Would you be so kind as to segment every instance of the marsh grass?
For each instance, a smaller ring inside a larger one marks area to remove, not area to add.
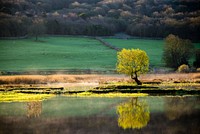
[[[200,82],[199,84],[196,80],[195,82],[182,82],[178,83],[180,82],[176,83],[177,82],[173,83],[163,83],[158,86],[161,88],[166,89],[181,90],[200,90]]]
[[[11,92],[7,92],[1,93],[0,91],[0,102],[22,102],[37,101],[41,101],[48,98],[55,96],[51,94],[27,94],[19,93]]]
[[[193,79],[199,79],[200,80],[200,71],[199,71],[199,73],[197,73],[192,76]],[[200,69],[199,69],[200,70]]]
[[[1,76],[0,79],[0,84],[39,84],[56,83],[67,83],[65,82],[71,83],[79,81],[80,81],[84,78],[82,78],[78,76],[73,76],[75,77],[68,75],[47,75],[45,76],[41,75],[23,75],[19,76]]]
[[[23,75],[19,76],[1,76],[0,79],[0,84],[42,84],[46,83],[46,77],[44,76],[38,76],[36,75],[32,76],[28,75],[30,76],[26,75]]]
[[[139,97],[148,96],[148,94],[144,93],[121,93],[117,92],[109,93],[99,93],[85,92],[80,92],[82,93],[69,94],[65,94],[65,96],[74,97],[112,97],[110,98],[115,97]]]
[[[56,75],[24,75],[6,76],[0,76],[0,84],[40,84],[57,83],[88,83],[86,82],[93,83],[105,83],[109,81],[109,82],[116,81],[122,81],[127,80],[127,78],[123,76],[115,75],[65,75],[60,74]]]
[[[143,86],[139,86],[133,83],[126,83],[119,82],[121,83],[115,82],[117,83],[107,84],[101,85],[95,88],[95,89],[102,90],[110,89],[121,90],[125,89],[136,90],[200,90],[200,82],[198,81],[173,81],[171,82],[163,82],[159,83],[151,82],[146,82],[148,83],[141,85]]]
[[[5,76],[0,76],[0,102],[31,101],[41,101],[50,97],[55,96],[51,94],[60,94],[65,96],[78,97],[134,97],[150,95],[176,95],[199,94],[200,90],[200,73],[191,73],[185,74],[176,73],[172,74],[147,74],[140,77],[141,81],[146,83],[141,86],[137,86],[129,77],[121,75],[61,75],[63,74],[55,75],[27,75]],[[154,82],[161,82],[159,84]],[[152,81],[154,83],[148,83]]]

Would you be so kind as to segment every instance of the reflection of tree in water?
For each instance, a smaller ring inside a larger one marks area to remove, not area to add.
[[[192,110],[193,108],[194,110],[195,103],[194,99],[192,102],[191,98],[183,97],[173,97],[171,98],[167,98],[165,102],[166,102],[165,105],[166,117],[167,115],[168,119],[173,120],[177,119],[182,116],[184,115],[188,115],[191,114]]]
[[[42,102],[40,101],[37,101],[33,102],[28,102],[27,105],[27,117],[39,117],[42,111]]]
[[[118,125],[124,129],[132,128],[135,129],[139,129],[145,127],[149,121],[150,117],[149,106],[144,101],[140,102],[139,102],[137,98],[132,98],[132,99],[125,103],[120,104],[117,108],[117,113],[119,117],[118,118]]]

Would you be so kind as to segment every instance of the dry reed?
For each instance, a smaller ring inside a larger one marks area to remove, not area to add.
[[[56,83],[82,83],[86,82],[93,83],[100,83],[102,81],[111,81],[123,79],[121,76],[117,77],[116,76],[100,75],[18,75],[14,76],[0,76],[0,84],[39,84]]]
[[[130,77],[122,75],[64,75],[58,74],[60,75],[25,75],[5,76],[0,76],[0,84],[39,84],[58,83],[100,83],[119,82],[131,82],[131,81]],[[186,74],[175,73],[171,74],[150,74],[142,75],[139,79],[142,81],[162,81],[160,82],[167,81],[190,81],[199,80],[200,78],[200,73],[188,73]]]

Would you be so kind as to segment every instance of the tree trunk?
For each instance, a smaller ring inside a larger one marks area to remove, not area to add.
[[[36,35],[36,37],[35,41],[38,41],[38,35]]]
[[[137,73],[135,71],[135,76],[134,78],[132,74],[131,76],[132,80],[133,78],[137,84],[138,85],[142,85],[142,82],[138,80]]]
[[[135,77],[134,79],[137,84],[138,85],[142,85],[142,82],[137,79],[139,78]]]

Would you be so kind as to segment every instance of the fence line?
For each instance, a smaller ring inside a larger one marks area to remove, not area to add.
[[[101,42],[103,45],[108,47],[117,51],[120,51],[121,49],[117,47],[110,44],[111,43],[106,42],[102,39],[100,37],[96,37],[95,39]]]

